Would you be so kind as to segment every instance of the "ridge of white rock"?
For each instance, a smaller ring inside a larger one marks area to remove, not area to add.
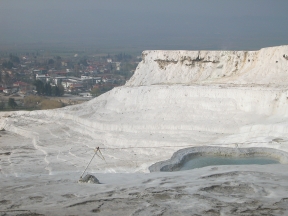
[[[288,81],[288,46],[280,46],[274,47],[264,48],[258,51],[187,51],[183,50],[177,51],[168,51],[158,50],[144,51],[142,54],[142,60],[137,68],[134,76],[127,82],[126,86],[154,85],[165,84],[204,84],[209,83],[240,84],[244,85],[251,84],[266,85],[270,84],[279,85],[286,85]]]

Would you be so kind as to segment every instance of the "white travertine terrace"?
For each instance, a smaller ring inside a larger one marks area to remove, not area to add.
[[[143,59],[139,64],[134,75],[124,86],[116,88],[86,103],[54,110],[45,110],[41,111],[0,113],[0,129],[5,128],[0,133],[0,163],[1,192],[5,198],[0,207],[13,209],[18,205],[22,210],[29,209],[36,213],[61,215],[68,214],[83,214],[82,210],[92,211],[98,196],[111,198],[111,205],[104,202],[107,208],[100,210],[107,215],[112,214],[113,206],[118,206],[123,215],[138,214],[140,207],[130,203],[130,208],[125,208],[136,192],[148,208],[143,209],[143,215],[152,215],[157,213],[157,208],[154,213],[152,202],[164,207],[166,214],[175,215],[181,213],[189,215],[190,210],[184,211],[192,203],[199,207],[192,209],[200,215],[208,214],[211,207],[218,213],[234,214],[231,207],[240,208],[248,214],[255,215],[254,209],[261,213],[260,203],[267,203],[262,213],[284,215],[287,210],[287,171],[287,165],[276,165],[241,167],[204,168],[185,173],[162,173],[140,174],[148,171],[148,167],[155,162],[169,159],[175,151],[186,147],[201,146],[235,147],[241,148],[258,147],[268,147],[288,152],[288,46],[280,46],[253,51],[143,51]],[[105,184],[97,186],[97,194],[89,187],[80,192],[84,188],[76,183],[81,173],[94,153],[93,149],[99,146],[107,162],[96,158],[87,171],[95,174],[98,179]],[[165,208],[166,202],[151,195],[149,191],[161,194],[166,186],[175,192],[166,196],[172,198],[177,196],[179,200],[172,208]],[[126,197],[127,201],[112,200],[113,195]],[[131,179],[124,175],[110,173],[130,173]],[[67,212],[62,213],[62,202]],[[33,203],[33,196],[40,199]],[[50,205],[54,205],[56,211],[51,210]],[[42,182],[48,182],[44,188]],[[215,200],[220,199],[218,205]],[[178,212],[172,211],[174,207]],[[24,195],[21,190],[26,190]],[[17,200],[22,196],[22,201]]]
[[[258,51],[172,51],[143,51],[142,56],[143,60],[138,66],[134,76],[129,81],[125,86],[153,85],[166,84],[209,84],[214,83],[246,85],[250,84],[259,85],[286,85],[288,80],[287,76],[288,46],[281,46],[277,47],[264,48]]]

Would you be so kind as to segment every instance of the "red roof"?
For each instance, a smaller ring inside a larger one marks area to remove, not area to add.
[[[74,83],[75,84],[71,84],[70,87],[73,88],[82,88],[84,86],[82,84]]]
[[[30,85],[26,83],[21,81],[16,81],[18,82],[13,83],[13,86],[25,86]]]
[[[59,71],[61,72],[56,72],[56,74],[67,74],[67,72],[63,71]]]

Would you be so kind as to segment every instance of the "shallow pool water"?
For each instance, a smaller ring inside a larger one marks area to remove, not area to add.
[[[269,164],[279,164],[279,161],[278,161],[274,159],[262,157],[238,157],[240,158],[234,157],[224,157],[206,156],[202,156],[200,157],[196,157],[184,163],[182,167],[178,170],[187,170],[204,167],[208,166],[221,165],[243,165],[256,164],[260,165]]]

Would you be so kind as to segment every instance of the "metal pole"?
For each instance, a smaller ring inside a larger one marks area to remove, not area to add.
[[[87,169],[90,164],[97,153],[97,152],[99,149],[99,147],[97,147],[95,152],[93,156],[90,161],[81,175],[80,178],[80,180]]]

